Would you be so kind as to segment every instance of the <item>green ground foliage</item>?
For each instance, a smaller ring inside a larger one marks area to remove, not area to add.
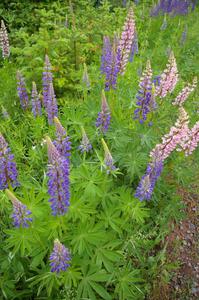
[[[0,299],[40,299],[73,300],[87,299],[138,300],[147,299],[155,281],[168,282],[176,265],[167,262],[164,239],[169,232],[169,223],[174,220],[179,221],[183,216],[181,211],[182,203],[177,191],[180,186],[190,191],[195,186],[199,173],[197,163],[199,156],[199,148],[187,157],[181,152],[174,151],[165,163],[163,172],[156,185],[151,201],[140,202],[134,195],[137,186],[146,169],[150,152],[175,122],[178,115],[178,109],[171,103],[186,82],[191,82],[194,76],[198,76],[199,66],[199,12],[198,7],[186,16],[166,17],[167,25],[165,30],[160,30],[164,17],[150,18],[151,1],[143,1],[134,7],[139,44],[139,53],[135,55],[133,62],[129,62],[125,75],[119,77],[117,88],[106,93],[112,116],[111,125],[105,138],[119,172],[114,176],[105,172],[102,167],[104,152],[101,143],[102,136],[96,131],[95,122],[101,103],[101,92],[104,86],[104,79],[100,73],[100,61],[104,34],[113,37],[114,32],[120,32],[128,9],[122,6],[122,1],[92,1],[85,0],[65,1],[22,1],[0,1],[0,15],[7,26],[11,48],[11,55],[8,61],[0,58],[0,105],[5,107],[11,118],[5,119],[1,113],[0,129],[15,156],[19,175],[20,186],[14,190],[15,195],[32,211],[34,220],[29,228],[14,228],[10,216],[12,212],[12,205],[4,191],[0,191]],[[59,217],[52,216],[50,208],[46,174],[48,161],[46,146],[43,141],[46,135],[54,139],[56,130],[53,125],[49,126],[45,115],[35,118],[30,111],[26,112],[22,111],[17,93],[16,71],[20,70],[26,79],[27,89],[31,93],[32,80],[36,82],[39,92],[42,92],[42,75],[45,53],[49,56],[53,69],[54,86],[59,108],[59,119],[67,131],[72,143],[71,168],[70,172],[71,190],[70,208],[66,215]],[[159,75],[164,70],[170,49],[174,51],[178,67],[180,79],[173,93],[158,103],[158,109],[150,116],[154,126],[143,125],[132,118],[136,105],[136,97],[139,81],[139,70],[145,67],[147,59],[150,59],[154,75]],[[49,256],[53,248],[53,241],[57,238],[69,248],[72,258],[70,266],[67,271],[57,274],[50,272]],[[199,92],[198,88],[190,96],[184,106],[190,117],[190,128],[199,120]],[[80,126],[84,127],[93,147],[93,151],[83,156],[78,149],[82,136]],[[82,81],[83,63],[86,63],[92,87],[88,93]],[[185,43],[181,43],[182,34],[186,25],[188,29]]]

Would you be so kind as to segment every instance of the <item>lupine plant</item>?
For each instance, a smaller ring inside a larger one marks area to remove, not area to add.
[[[62,0],[31,2],[26,6],[22,0],[7,6],[0,2],[0,9],[8,29],[12,55],[8,59],[0,59],[0,216],[0,242],[0,299],[26,300],[31,299],[79,300],[84,299],[124,300],[171,299],[170,295],[163,295],[177,264],[168,257],[167,247],[170,228],[185,217],[182,190],[188,195],[194,193],[193,202],[198,191],[199,130],[197,70],[198,54],[198,34],[199,20],[197,7],[186,16],[160,16],[154,19],[149,16],[152,1],[141,1],[135,6],[132,1],[99,1],[78,0],[68,2]],[[188,29],[185,44],[180,45],[181,37],[186,24]],[[19,69],[17,78],[18,98],[16,94],[16,73]],[[173,252],[178,253],[178,242],[176,248]]]
[[[109,108],[104,91],[102,91],[101,102],[101,110],[98,114],[98,116],[96,122],[96,127],[100,129],[100,131],[104,134],[106,133],[110,125],[111,117],[110,109]]]
[[[0,35],[0,46],[2,51],[2,55],[4,59],[9,57],[10,55],[10,49],[8,36],[6,27],[3,20],[1,20]]]
[[[165,13],[173,15],[184,15],[188,14],[190,8],[191,9],[193,10],[195,8],[195,4],[194,1],[190,0],[159,0],[156,6],[152,9],[151,14],[152,16],[156,16],[159,14],[163,14]]]
[[[0,190],[4,190],[5,189],[10,185],[13,187],[17,186],[18,184],[18,178],[17,180],[18,174],[15,161],[14,159],[14,155],[12,154],[10,149],[6,141],[1,133],[0,134]]]
[[[17,70],[17,87],[18,95],[20,99],[20,103],[23,110],[27,110],[29,107],[29,99],[27,91],[25,82],[24,78],[19,70],[18,72]]]

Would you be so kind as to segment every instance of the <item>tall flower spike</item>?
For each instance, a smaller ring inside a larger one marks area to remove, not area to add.
[[[36,84],[34,81],[32,84],[32,112],[35,117],[39,116],[39,114],[40,116],[42,112],[41,111],[41,103],[37,90]]]
[[[85,63],[84,62],[84,67],[82,79],[83,84],[87,87],[88,91],[89,90],[91,86],[90,81],[88,74],[87,67]]]
[[[102,143],[104,150],[105,155],[104,158],[104,163],[107,173],[108,174],[109,174],[113,171],[116,170],[116,166],[115,168],[114,163],[112,156],[106,143],[102,137]]]
[[[186,156],[190,155],[197,147],[199,142],[199,120],[182,140],[181,144],[180,144],[185,153]]]
[[[54,247],[49,259],[50,260],[51,272],[54,272],[59,273],[62,271],[66,271],[69,266],[70,266],[69,262],[71,259],[69,251],[63,244],[62,245],[58,239],[57,238],[54,242]]]
[[[110,66],[110,58],[112,50],[111,41],[110,43],[110,38],[108,36],[104,36],[103,39],[103,44],[101,60],[101,64],[100,69],[102,74],[106,74],[109,70]]]
[[[159,0],[158,4],[153,8],[151,12],[151,16],[156,16],[160,14],[165,14],[165,13],[169,14],[173,16],[178,15],[184,15],[188,14],[188,12],[191,5],[193,10],[193,2],[190,0]]]
[[[137,103],[138,107],[138,108],[135,109],[134,114],[134,119],[139,119],[140,123],[142,123],[147,120],[147,116],[149,112],[153,111],[156,107],[155,103],[154,92],[152,95],[152,72],[150,62],[148,59],[147,63],[146,68],[144,71],[140,80],[138,93],[136,97],[137,99],[136,105]]]
[[[162,161],[164,161],[171,153],[173,151],[176,149],[177,145],[180,145],[182,141],[187,135],[189,131],[188,125],[189,121],[189,117],[185,110],[181,106],[179,109],[179,116],[174,126],[171,127],[170,132],[162,137],[162,142],[161,144],[157,144],[153,150],[151,151],[150,156],[153,157],[158,148],[158,150],[161,154]]]
[[[12,212],[13,225],[18,228],[21,227],[22,227],[26,228],[30,226],[30,221],[31,223],[33,219],[29,216],[32,214],[30,210],[29,211],[26,205],[25,205],[15,197],[15,196],[10,190],[6,189],[6,193],[8,197],[11,201],[13,205],[13,214]]]
[[[178,73],[177,66],[176,62],[175,57],[172,51],[171,51],[168,62],[166,68],[161,75],[160,80],[160,85],[156,87],[156,96],[163,98],[169,93],[171,93],[174,89],[177,83],[178,79]]]
[[[197,85],[197,77],[194,77],[192,84],[188,83],[188,85],[183,88],[181,92],[180,92],[176,98],[173,103],[173,105],[177,105],[180,106],[184,103],[191,93],[192,92],[194,91]]]
[[[0,132],[0,190],[3,190],[7,188],[9,184],[13,187],[15,187],[18,185],[18,181],[17,180],[18,174],[15,161],[14,160],[14,155],[12,154],[10,149],[2,134]]]
[[[2,106],[2,114],[4,118],[5,119],[9,119],[10,117],[9,113],[7,111],[3,105]]]
[[[45,108],[47,105],[48,100],[48,96],[49,86],[51,82],[52,84],[52,67],[48,56],[46,53],[45,58],[44,68],[42,80],[43,82],[43,101]]]
[[[50,126],[53,122],[53,118],[57,116],[58,114],[58,109],[57,102],[54,90],[53,84],[54,83],[50,82],[48,88],[47,101],[46,106],[46,110],[48,118],[48,122]]]
[[[120,56],[119,66],[119,70],[121,74],[124,74],[131,50],[133,42],[135,38],[135,24],[134,13],[132,8],[130,8],[126,19],[123,27],[123,31],[120,38],[118,46],[117,51]]]
[[[118,42],[118,38],[115,34],[114,40],[112,46],[109,37],[104,36],[104,43],[101,61],[101,73],[106,75],[105,76],[105,90],[109,91],[112,87],[114,89],[116,88],[118,72],[119,72],[119,66],[120,56],[118,51],[117,50]]]
[[[135,37],[133,41],[130,54],[129,61],[129,62],[133,62],[135,54],[138,54],[139,53],[138,44],[138,39],[137,32],[135,32]]]
[[[82,140],[80,146],[78,147],[81,152],[82,153],[83,153],[91,151],[92,147],[92,146],[83,127],[81,127],[82,135]]]
[[[71,154],[71,144],[69,136],[68,137],[67,132],[65,129],[62,125],[57,117],[54,117],[54,122],[56,129],[56,139],[54,142],[54,144],[61,155],[67,159],[69,164],[69,158]]]
[[[48,160],[49,160],[47,176],[48,176],[48,192],[50,196],[49,202],[51,203],[52,214],[55,216],[58,215],[63,215],[67,212],[69,204],[70,197],[70,193],[69,189],[70,185],[69,178],[69,171],[68,160],[60,154],[54,145],[49,137],[46,138],[46,139],[48,151]]]
[[[18,95],[20,99],[21,106],[23,110],[27,110],[29,107],[29,100],[26,87],[25,81],[22,75],[18,70],[17,73],[17,87]]]
[[[4,59],[9,57],[10,56],[10,52],[9,41],[6,27],[5,26],[3,19],[1,22],[0,35],[0,46],[2,50],[2,55]]]
[[[135,197],[139,199],[141,201],[146,200],[150,200],[156,183],[162,172],[163,166],[163,162],[161,156],[161,152],[159,148],[157,147],[154,152],[152,157],[152,161],[148,164],[145,175],[142,178],[137,188],[135,193]]]
[[[106,99],[104,91],[102,91],[102,95],[101,110],[98,114],[98,116],[96,122],[96,127],[100,129],[103,134],[105,134],[108,129],[110,124],[111,116],[110,112]]]

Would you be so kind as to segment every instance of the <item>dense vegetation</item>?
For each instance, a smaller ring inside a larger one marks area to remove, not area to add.
[[[129,300],[150,299],[150,294],[157,282],[168,282],[177,265],[167,260],[165,237],[169,234],[171,221],[179,222],[183,217],[182,210],[183,206],[178,192],[179,188],[198,192],[197,180],[199,173],[197,162],[199,158],[199,148],[195,149],[191,155],[185,156],[183,151],[174,151],[165,159],[162,173],[157,181],[150,201],[141,201],[135,196],[135,192],[150,160],[149,154],[176,122],[179,116],[178,107],[171,104],[185,85],[198,75],[199,47],[198,30],[199,26],[198,7],[186,15],[149,17],[153,1],[141,1],[136,5],[122,1],[91,1],[85,0],[69,1],[19,1],[1,1],[0,6],[0,15],[4,22],[8,31],[11,55],[7,59],[0,58],[0,103],[1,107],[0,132],[7,142],[14,157],[18,173],[18,186],[8,185],[9,191],[2,188],[0,192],[1,237],[0,260],[0,299],[102,299]],[[24,76],[29,97],[31,98],[32,80],[36,83],[38,92],[42,94],[42,75],[46,53],[52,66],[53,82],[58,105],[58,118],[71,141],[70,170],[70,203],[67,213],[60,215],[53,215],[51,209],[48,183],[49,151],[55,151],[47,135],[54,141],[56,137],[56,125],[50,125],[43,106],[41,116],[35,117],[31,110],[22,110],[17,92],[17,70]],[[121,33],[128,10],[128,4],[133,5],[138,43],[138,51],[127,65],[125,75],[118,75],[117,87],[103,93],[105,79],[100,70],[103,36],[109,36],[113,41],[114,33]],[[150,59],[154,79],[161,74],[165,68],[172,50],[174,54],[179,74],[179,78],[175,89],[163,99],[157,96],[157,108],[149,114],[148,121],[142,124],[134,118],[141,74]],[[69,249],[71,259],[67,270],[59,273],[53,272],[49,264],[49,258],[57,239]],[[13,197],[17,198],[32,212],[29,227],[15,228],[12,221]],[[199,120],[199,91],[197,86],[183,105],[190,119],[189,129]],[[96,120],[101,108],[101,99],[106,98],[111,114],[110,126],[106,132],[100,131],[96,126]],[[92,146],[90,151],[82,153],[80,146],[85,132]],[[111,155],[115,168],[108,169],[104,156]],[[85,71],[89,77],[89,83],[85,84]]]

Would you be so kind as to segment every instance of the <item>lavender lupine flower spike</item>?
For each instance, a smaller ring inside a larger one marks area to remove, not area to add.
[[[189,117],[187,113],[183,108],[184,107],[179,107],[179,116],[174,126],[172,126],[168,134],[165,134],[162,138],[162,142],[161,144],[157,144],[153,150],[151,151],[150,156],[153,157],[156,152],[157,148],[161,155],[162,160],[165,160],[171,153],[173,151],[176,149],[177,145],[181,145],[181,143],[187,135],[189,132],[188,123],[189,125]]]
[[[59,152],[54,145],[49,137],[46,138],[46,139],[48,151],[48,170],[47,174],[48,178],[48,192],[50,196],[50,200],[49,201],[51,204],[52,213],[54,216],[59,215],[64,215],[67,211],[70,204],[69,202],[70,198],[70,193],[69,188],[70,184],[69,179],[69,173],[68,160],[59,153]]]
[[[34,81],[32,84],[32,111],[34,116],[36,117],[40,115],[41,115],[41,103],[37,90],[36,84]]]
[[[136,97],[138,101],[136,103],[139,107],[135,109],[134,114],[134,119],[139,119],[140,123],[143,123],[147,118],[148,113],[156,108],[155,102],[154,95],[152,95],[152,72],[150,62],[148,59],[147,63],[146,68],[144,71],[140,80],[138,93]]]
[[[116,170],[116,166],[115,168],[114,163],[112,156],[106,143],[102,137],[102,143],[104,150],[105,155],[104,158],[104,163],[106,170],[107,174],[110,174],[111,172]]]
[[[168,62],[166,68],[161,75],[160,80],[160,85],[156,86],[156,96],[163,98],[169,93],[171,93],[174,89],[177,83],[178,79],[178,73],[177,66],[175,58],[174,53],[171,51]]]
[[[2,114],[4,118],[5,119],[9,119],[10,117],[9,113],[7,111],[3,105],[2,106]]]
[[[178,95],[175,100],[174,99],[173,105],[177,105],[180,106],[184,103],[191,93],[192,92],[194,91],[197,85],[197,78],[196,76],[193,80],[192,84],[189,83],[187,86],[186,85]]]
[[[190,155],[197,147],[199,142],[199,120],[198,123],[197,121],[191,130],[190,129],[186,136],[182,139],[181,144],[180,144],[185,153],[186,156]]]
[[[135,32],[135,37],[133,41],[130,54],[129,61],[129,62],[133,62],[135,54],[138,54],[139,53],[138,44],[138,39],[137,32]]]
[[[150,200],[156,183],[158,179],[162,172],[163,166],[163,162],[161,156],[161,150],[160,152],[158,147],[157,147],[153,154],[151,162],[148,164],[145,175],[142,178],[137,188],[135,193],[135,197],[139,199],[141,201],[146,200]]]
[[[4,59],[9,57],[10,56],[10,52],[9,41],[6,27],[3,20],[1,21],[0,36],[0,46],[2,50],[2,55]]]
[[[48,56],[46,53],[45,58],[44,68],[42,82],[43,80],[43,99],[44,107],[46,107],[48,99],[48,92],[50,83],[52,83],[52,67]]]
[[[81,127],[82,135],[82,140],[80,146],[78,147],[81,152],[81,153],[85,153],[91,151],[92,147],[92,146],[83,127]]]
[[[123,27],[123,31],[120,38],[118,46],[117,51],[120,56],[119,66],[119,70],[121,74],[124,74],[131,50],[133,41],[134,41],[135,35],[135,23],[133,10],[134,9],[130,8],[124,25]]]
[[[190,0],[159,0],[158,4],[153,8],[151,12],[151,16],[157,16],[157,15],[166,13],[172,15],[172,16],[177,15],[184,15],[188,14],[189,8],[191,5],[193,10],[194,9],[193,2]]]
[[[57,238],[54,242],[54,247],[49,259],[50,260],[51,272],[54,272],[59,273],[62,271],[66,271],[69,266],[70,266],[69,262],[71,259],[69,251],[63,244],[62,245],[58,239]]]
[[[105,90],[110,90],[111,88],[115,89],[116,87],[117,82],[117,78],[120,68],[119,69],[120,55],[118,49],[117,51],[118,45],[118,38],[115,34],[112,46],[109,37],[105,36],[104,39],[104,43],[102,52],[101,65],[101,73],[105,75]]]
[[[57,102],[54,90],[53,84],[54,83],[50,82],[48,88],[47,98],[46,109],[47,114],[48,118],[48,122],[50,126],[53,122],[53,118],[57,116],[58,114],[58,109]]]
[[[26,87],[25,81],[22,75],[18,70],[17,72],[17,87],[18,95],[20,99],[20,103],[23,110],[27,110],[29,107],[29,100],[27,92]]]
[[[88,91],[89,90],[91,86],[90,81],[88,74],[87,67],[85,63],[84,62],[84,67],[82,79],[83,84],[87,87]]]
[[[2,134],[0,132],[0,190],[6,189],[9,185],[9,183],[12,187],[16,187],[18,184],[18,179],[17,181],[18,174],[16,166],[16,164],[14,161],[14,155],[12,154],[10,149]]]
[[[68,164],[69,162],[69,158],[71,154],[71,144],[69,136],[68,137],[67,132],[65,129],[62,125],[57,117],[54,117],[54,122],[56,129],[56,140],[53,142],[59,152],[62,156],[68,160]]]
[[[111,41],[110,43],[110,38],[108,36],[104,36],[103,39],[103,44],[101,60],[101,64],[100,69],[102,74],[106,74],[109,71],[110,67],[110,58],[112,50]]]
[[[26,205],[25,205],[15,197],[15,196],[10,190],[6,189],[6,193],[8,197],[11,201],[13,205],[13,211],[12,215],[13,221],[13,225],[18,228],[21,227],[22,227],[26,228],[30,226],[30,221],[31,223],[33,219],[29,216],[32,214],[30,210],[28,209]]]
[[[103,134],[105,134],[108,129],[110,124],[111,116],[110,112],[106,99],[104,91],[102,91],[102,97],[101,110],[98,114],[98,116],[96,122],[96,127],[100,129]]]

